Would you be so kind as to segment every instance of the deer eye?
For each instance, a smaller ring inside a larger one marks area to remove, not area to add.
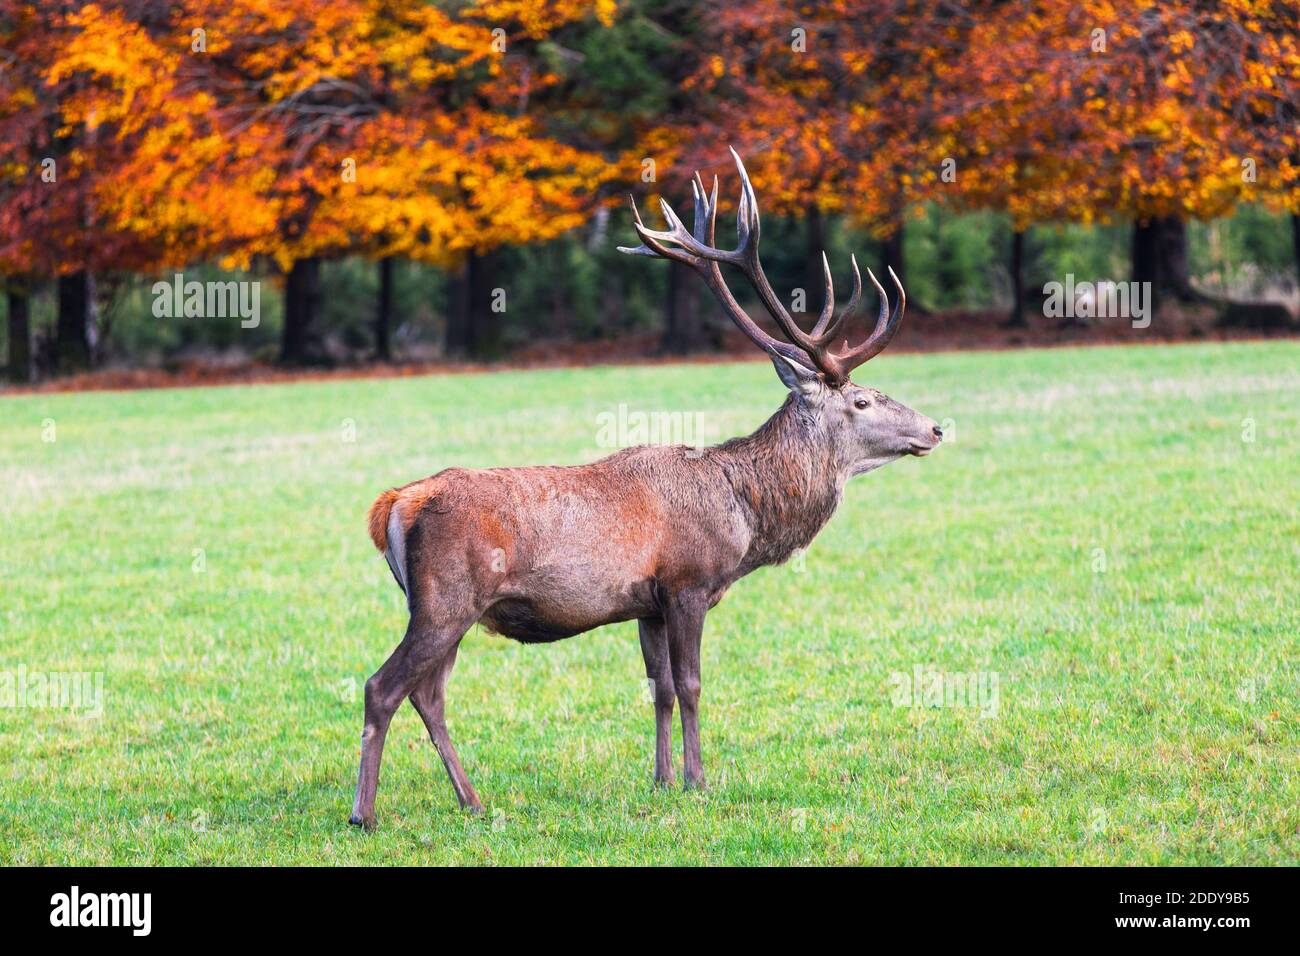
[[[854,403],[855,407],[860,410],[868,408],[870,404],[868,400],[864,398],[858,398]]]

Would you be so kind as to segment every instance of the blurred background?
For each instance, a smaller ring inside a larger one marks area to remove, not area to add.
[[[170,381],[276,369],[509,361],[523,364],[622,360],[746,349],[685,268],[619,255],[615,246],[636,244],[626,195],[634,194],[650,227],[660,226],[659,196],[689,218],[691,174],[720,177],[719,245],[730,244],[738,181],[726,146],[743,155],[760,197],[765,269],[796,314],[821,310],[823,248],[845,299],[852,254],[875,270],[891,264],[908,289],[910,317],[895,348],[1001,347],[1075,342],[1296,334],[1300,294],[1300,2],[854,2],[811,3],[614,0],[222,0],[26,3],[0,0],[0,356],[10,382]],[[1150,282],[1153,321],[1044,308],[1047,283]],[[189,283],[231,282],[257,298],[256,318],[182,306]]]

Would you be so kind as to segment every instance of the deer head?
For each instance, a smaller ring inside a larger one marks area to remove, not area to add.
[[[801,329],[773,291],[759,260],[760,219],[754,190],[739,155],[731,150],[743,186],[737,217],[737,247],[728,251],[714,246],[718,188],[716,176],[709,194],[697,172],[692,182],[695,207],[693,229],[688,231],[666,200],[660,203],[669,230],[658,231],[645,228],[633,199],[634,226],[643,243],[636,248],[618,247],[624,253],[668,259],[689,266],[702,277],[728,315],[747,337],[767,353],[800,409],[823,437],[839,464],[850,474],[862,474],[905,455],[924,456],[940,443],[943,433],[934,421],[875,390],[851,382],[850,372],[881,352],[894,336],[905,309],[905,292],[891,267],[889,272],[899,296],[891,312],[887,294],[869,268],[867,273],[881,300],[874,331],[853,347],[842,330],[860,306],[863,286],[856,259],[852,257],[853,289],[848,305],[836,315],[832,275],[824,253],[825,299],[821,313],[810,331]],[[738,267],[752,284],[767,311],[790,341],[775,339],[757,325],[731,294],[720,269],[722,262]]]

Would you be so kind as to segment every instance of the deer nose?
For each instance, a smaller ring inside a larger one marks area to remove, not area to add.
[[[942,440],[943,434],[942,429],[937,425],[932,427],[932,431],[936,439]]]

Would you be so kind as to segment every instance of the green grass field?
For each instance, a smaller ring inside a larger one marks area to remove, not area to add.
[[[906,459],[851,484],[841,510],[803,559],[740,581],[706,622],[702,724],[709,792],[655,791],[650,784],[653,727],[634,624],[618,625],[553,645],[525,647],[476,629],[467,636],[448,692],[450,730],[488,813],[462,815],[414,709],[399,710],[388,739],[373,835],[348,828],[365,681],[402,637],[405,601],[365,535],[364,513],[378,491],[447,467],[576,462],[598,457],[599,415],[615,410],[700,412],[713,440],[755,428],[783,398],[768,364],[594,369],[0,399],[0,666],[12,690],[0,713],[0,862],[120,864],[766,863],[1183,864],[1300,863],[1300,342],[885,356],[859,377],[944,423],[952,440],[927,460]],[[18,678],[65,672],[102,673],[102,717],[14,698]],[[901,686],[918,672],[958,689],[963,674],[985,693],[901,701]]]

